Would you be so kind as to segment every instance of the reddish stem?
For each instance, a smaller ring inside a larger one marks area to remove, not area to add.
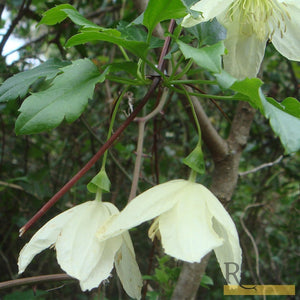
[[[160,81],[160,77],[155,77],[147,93],[139,104],[131,114],[126,120],[115,132],[100,149],[80,171],[72,178],[50,199],[19,231],[21,236],[40,218],[76,183],[79,179],[85,175],[88,171],[97,161],[121,134],[134,119],[146,104],[157,87]],[[165,40],[159,60],[158,67],[161,70],[163,70],[165,61],[164,58],[167,53],[171,41],[171,37],[169,35]],[[175,21],[171,20],[169,27],[169,32],[172,33],[175,27]]]
[[[154,91],[160,82],[160,77],[155,77],[147,93],[139,104],[132,113],[126,120],[115,132],[100,149],[88,162],[83,168],[62,187],[42,208],[19,230],[21,236],[41,217],[64,195],[68,191],[69,191],[74,184],[89,171],[89,170],[98,160],[104,153],[113,143],[121,134],[126,128],[134,119],[148,101],[151,95]]]

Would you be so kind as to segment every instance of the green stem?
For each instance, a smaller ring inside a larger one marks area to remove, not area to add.
[[[119,46],[119,48],[121,51],[126,61],[130,61],[130,60],[126,52],[122,46]]]
[[[185,59],[183,55],[181,54],[179,57],[178,62],[177,60],[176,66],[175,63],[174,61],[173,65],[175,65],[173,68],[172,73],[170,76],[170,78],[174,78],[176,73],[184,59]]]
[[[96,196],[95,200],[101,202],[102,200],[102,190],[99,188],[98,188],[96,194]]]
[[[197,144],[201,146],[201,130],[200,126],[196,113],[193,103],[188,92],[184,87],[185,86],[181,86],[181,87],[183,90],[189,102],[192,112],[193,117],[195,122],[198,134],[198,142]]]
[[[188,71],[192,65],[193,64],[193,60],[191,58],[189,61],[181,72],[174,77],[174,79],[178,79],[185,75]]]
[[[202,80],[197,79],[193,80],[171,80],[167,83],[170,84],[176,85],[181,84],[217,84],[216,81],[210,80]]]
[[[204,98],[210,98],[220,100],[239,100],[236,98],[233,97],[235,96],[223,96],[207,94],[203,94],[191,92],[187,93],[191,96],[194,96]],[[176,88],[173,86],[168,86],[169,88],[178,93],[182,94],[186,94],[185,92],[180,89]]]
[[[196,182],[197,172],[193,170],[192,169],[188,180],[192,182]]]
[[[117,76],[109,75],[107,75],[106,78],[108,80],[119,83],[123,84],[136,85],[136,86],[139,85],[145,85],[145,82],[140,81],[135,79],[134,80],[126,78],[121,78]]]
[[[118,99],[117,100],[115,105],[113,109],[113,113],[112,114],[109,128],[107,136],[107,140],[109,140],[112,134],[113,127],[115,120],[119,105],[124,95],[127,91],[129,87],[126,87],[122,92]],[[107,158],[108,150],[109,149],[107,149],[104,154],[103,157],[101,170],[105,170],[105,166]]]

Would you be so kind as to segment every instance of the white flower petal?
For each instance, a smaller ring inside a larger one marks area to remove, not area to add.
[[[186,15],[183,19],[181,25],[182,27],[186,27],[186,28],[194,26],[202,22],[204,22],[202,17],[201,16],[197,18],[193,18],[190,14],[188,15]]]
[[[66,223],[74,216],[78,210],[80,206],[76,206],[58,215],[54,218],[47,222],[42,228],[37,231],[28,243],[24,246],[20,252],[18,262],[19,270],[19,274],[23,272],[34,257],[34,256],[42,251],[47,248],[56,243],[58,237]]]
[[[163,213],[173,207],[180,198],[179,195],[184,193],[184,187],[189,183],[184,180],[174,180],[163,184],[158,185],[144,192],[132,200],[123,210],[120,214],[113,216],[101,227],[97,233],[97,237],[101,240],[100,241],[122,233],[127,230],[153,218]]]
[[[224,239],[224,243],[220,246],[214,250],[221,269],[223,274],[224,278],[226,278],[226,263],[236,263],[239,269],[237,273],[238,282],[229,282],[232,284],[238,284],[240,279],[242,258],[242,251],[240,247],[238,234],[235,225],[230,216],[223,206],[215,196],[207,189],[203,185],[203,189],[207,190],[206,198],[206,202],[209,210],[213,217],[213,227],[215,231],[220,237]]]
[[[183,192],[181,200],[170,210],[163,214],[159,218],[159,228],[162,241],[162,245],[166,253],[176,258],[189,262],[200,262],[203,256],[204,256],[216,247],[220,246],[224,241],[215,232],[212,227],[212,218],[206,206],[205,193],[203,194],[202,189],[200,184],[189,182],[188,185]]]
[[[122,234],[123,242],[121,247],[118,251],[115,256],[115,266],[116,270],[121,282],[124,289],[129,296],[135,299],[141,299],[141,291],[143,284],[142,277],[138,266],[135,257],[135,255],[131,239],[129,234],[127,231]]]
[[[235,234],[231,234],[224,225],[219,223],[215,218],[213,221],[215,230],[219,235],[219,236],[223,237],[224,241],[223,245],[214,249],[215,253],[221,269],[223,275],[226,280],[228,275],[229,284],[238,285],[240,281],[241,275],[242,255],[242,251],[239,244],[239,237]],[[228,265],[228,270],[235,273],[235,276],[227,274],[227,269],[226,265]]]
[[[81,280],[85,280],[90,276],[90,272],[94,269],[94,267],[103,253],[105,244],[99,242],[95,235],[97,230],[110,216],[110,212],[106,206],[100,201],[95,200],[83,203],[78,207],[82,208],[75,213],[72,218],[64,227],[56,242],[57,258],[59,264],[63,270],[67,272],[71,276]]]
[[[286,1],[282,1],[287,4],[285,5],[283,4],[284,9],[289,13],[290,19],[286,16],[284,21],[281,20],[282,24],[281,23],[281,28],[276,26],[274,35],[272,37],[272,42],[275,47],[282,55],[291,60],[300,61],[300,37],[299,39],[300,33],[300,1],[295,1],[290,0]],[[285,32],[282,26],[287,27]]]
[[[231,3],[235,1],[236,0],[201,0],[192,6],[191,9],[192,10],[200,12],[202,12],[205,21],[207,21],[217,16],[222,13],[229,7]]]
[[[191,7],[191,11],[192,10],[203,13],[201,14],[203,15],[196,19],[194,18],[190,15],[185,16],[181,24],[184,27],[190,27],[202,22],[205,22],[210,20],[217,16],[227,9],[229,5],[234,1],[232,0],[203,0],[198,2]]]
[[[244,34],[245,28],[242,33],[241,27],[236,18],[232,21],[225,22],[223,17],[217,20],[227,29],[227,35],[224,44],[228,51],[228,54],[223,56],[224,69],[231,75],[240,80],[244,79],[247,77],[256,77],[263,59],[264,55],[267,38],[262,40],[258,39],[255,33],[248,35]]]
[[[91,269],[87,278],[83,280],[80,280],[80,286],[83,291],[92,289],[98,287],[101,282],[109,277],[111,272],[113,268],[115,254],[121,246],[122,242],[122,236],[118,236],[108,240],[102,243],[104,246],[104,250],[95,263],[92,270]]]

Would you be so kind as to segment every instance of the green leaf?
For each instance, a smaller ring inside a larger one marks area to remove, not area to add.
[[[270,97],[266,97],[267,101],[278,108],[279,109],[297,118],[300,118],[300,102],[296,98],[290,97],[289,97],[285,99],[280,103],[278,102],[274,99]]]
[[[181,0],[150,0],[146,9],[144,13],[143,23],[148,29],[151,34],[157,24],[162,21],[170,19],[182,18],[187,14],[187,10],[185,6]]]
[[[111,73],[123,71],[124,73],[124,71],[134,76],[135,78],[137,75],[137,70],[138,66],[137,63],[131,62],[120,62],[116,63],[112,63],[108,66],[110,66],[110,71]]]
[[[145,31],[143,26],[136,26],[126,23],[128,22],[121,21],[117,27],[117,29],[126,40],[130,40],[143,42],[147,42],[147,34]],[[149,48],[155,48],[162,47],[164,43],[164,41],[163,40],[156,37],[152,36],[149,43]]]
[[[87,32],[83,32],[73,36],[67,41],[66,46],[67,47],[69,47],[82,44],[93,41],[106,41],[118,45],[127,49],[134,54],[141,58],[145,58],[148,49],[148,45],[146,43],[137,41],[127,40],[125,38],[114,35],[104,32],[96,32],[91,31]]]
[[[30,300],[43,300],[47,298],[46,293],[47,295],[47,291],[39,290],[35,290],[29,289],[31,290],[21,291],[15,291],[11,293],[4,296],[3,300],[25,300],[23,299]]]
[[[103,31],[106,30],[110,30],[103,27],[101,27],[90,21],[84,17],[72,6],[68,4],[63,4],[61,5],[55,6],[55,7],[47,11],[43,14],[43,18],[41,20],[38,25],[44,24],[47,25],[53,25],[61,22],[68,17],[77,25],[81,26],[83,30],[84,29],[92,30],[90,29]]]
[[[105,170],[100,170],[100,172],[88,183],[87,188],[91,193],[96,193],[98,189],[100,189],[105,192],[110,192],[110,189],[111,183],[109,179]]]
[[[220,87],[224,89],[228,89],[238,80],[232,76],[223,69],[222,69],[221,73],[215,74],[214,74]]]
[[[185,31],[192,34],[201,44],[202,45],[213,45],[226,38],[226,29],[215,19],[212,20],[207,22],[202,22],[196,25],[189,28],[185,28]]]
[[[44,63],[33,69],[19,73],[6,80],[0,87],[0,102],[5,102],[17,99],[18,97],[22,98],[26,96],[30,87],[34,82],[40,78],[44,78],[47,80],[53,79],[60,72],[60,68],[65,67],[71,63],[65,61],[61,61],[55,58],[54,59],[50,59]]]
[[[280,104],[276,102],[273,98],[266,98],[262,95],[261,99],[264,111],[265,116],[270,120],[270,124],[275,133],[278,135],[287,155],[300,149],[300,117],[299,119],[300,103],[296,99],[292,98],[287,98]],[[274,106],[274,100],[276,103]],[[295,100],[298,102],[296,104]]]
[[[205,274],[204,274],[201,279],[200,285],[206,288],[210,288],[207,286],[212,285],[214,284],[212,278],[208,276]]]
[[[68,4],[60,4],[62,5],[54,6],[56,7],[50,9],[44,13],[43,12],[43,16],[41,20],[38,24],[37,26],[42,25],[40,24],[50,25],[54,25],[61,22],[65,19],[67,18],[67,14],[63,9],[73,10],[76,11],[74,7],[72,5]]]
[[[183,163],[190,167],[193,170],[201,174],[205,173],[205,166],[203,154],[202,150],[200,145],[198,144],[194,150],[185,158],[183,159]]]
[[[211,46],[208,46],[200,48],[195,48],[188,45],[179,40],[178,39],[177,43],[179,47],[186,59],[191,58],[193,59],[196,64],[205,69],[214,73],[221,73],[222,69],[221,57],[224,53],[225,49],[223,42],[220,42]]]
[[[85,30],[86,28],[100,30],[105,30],[105,28],[99,26],[85,18],[76,10],[72,9],[64,9],[61,11],[65,12],[68,17],[76,24],[83,27]]]
[[[81,59],[74,62],[69,66],[60,69],[63,73],[55,78],[50,88],[44,91],[32,94],[23,103],[19,110],[21,113],[16,122],[15,129],[17,134],[29,134],[36,133],[52,129],[58,126],[65,118],[67,122],[72,122],[76,120],[84,110],[88,103],[88,99],[92,97],[95,84],[104,81],[107,70],[101,75],[96,67],[89,59]]]
[[[232,90],[237,92],[237,94],[233,96],[234,100],[240,100],[249,102],[253,107],[259,109],[262,113],[263,111],[261,101],[261,99],[262,93],[260,88],[263,83],[260,79],[256,78],[247,78],[241,81],[237,81],[230,87]]]

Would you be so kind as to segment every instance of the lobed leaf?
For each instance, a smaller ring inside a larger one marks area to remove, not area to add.
[[[66,43],[66,47],[69,47],[78,45],[93,41],[105,41],[110,42],[119,46],[123,47],[131,52],[141,58],[145,58],[147,53],[148,47],[147,43],[143,42],[136,41],[130,40],[126,40],[124,37],[113,35],[109,32],[109,33],[105,32],[101,32],[87,31],[88,32],[83,32],[75,35],[70,38]]]
[[[151,33],[155,27],[159,22],[170,19],[175,19],[184,17],[187,13],[187,9],[181,0],[150,0],[146,9],[143,16],[143,23],[148,29]]]
[[[235,100],[241,100],[249,102],[254,108],[259,109],[262,113],[263,111],[261,101],[261,92],[260,87],[261,87],[263,83],[260,79],[256,78],[247,78],[241,81],[236,80],[230,88],[234,91],[238,93],[234,96]]]
[[[200,48],[195,48],[186,44],[179,40],[178,39],[177,43],[179,47],[186,59],[191,58],[193,59],[196,64],[205,69],[214,73],[221,73],[222,69],[222,61],[220,56],[224,54],[225,48],[223,42],[219,42],[211,46],[208,46]]]
[[[282,103],[277,103],[274,99],[270,98],[266,98],[262,95],[261,99],[264,111],[265,116],[270,120],[270,124],[275,133],[278,135],[287,155],[300,149],[300,104],[298,100],[290,97],[285,99]]]
[[[60,4],[62,5],[58,5],[50,9],[43,13],[43,16],[37,26],[42,25],[40,24],[50,25],[54,25],[58,23],[60,23],[67,18],[67,13],[62,9],[67,9],[76,11],[74,7],[72,5],[68,4]]]
[[[50,59],[37,67],[30,70],[19,73],[7,79],[0,87],[0,102],[6,102],[17,99],[18,97],[22,98],[26,96],[31,85],[37,80],[43,77],[48,80],[52,79],[60,72],[61,72],[60,68],[65,67],[71,63],[65,61],[61,61],[55,58],[54,59]]]
[[[38,24],[39,25],[43,24],[48,25],[54,25],[63,21],[68,17],[77,25],[81,26],[83,30],[84,29],[89,29],[100,30],[102,31],[107,29],[103,27],[101,27],[90,21],[81,15],[72,5],[68,4],[62,4],[54,7],[43,13],[43,16],[41,20]]]
[[[100,30],[104,30],[107,28],[101,27],[99,26],[85,18],[76,10],[74,9],[63,9],[63,10],[66,14],[75,24],[80,26],[86,29],[86,28]]]
[[[58,75],[54,80],[51,87],[44,91],[32,94],[23,103],[19,110],[21,113],[16,121],[15,128],[17,134],[29,134],[36,133],[52,129],[58,126],[65,118],[67,122],[72,122],[76,120],[84,110],[88,103],[88,99],[92,97],[96,82],[103,82],[108,69],[104,73],[100,74],[96,66],[88,59],[81,59],[73,62],[70,66],[61,68],[62,74]]]

